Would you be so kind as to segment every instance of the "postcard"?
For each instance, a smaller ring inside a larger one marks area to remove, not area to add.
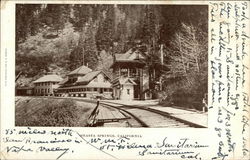
[[[156,160],[164,159],[179,160],[248,160],[250,156],[249,118],[250,104],[249,97],[250,57],[249,53],[250,49],[249,11],[250,5],[249,1],[178,1],[95,1],[23,0],[19,1],[5,0],[1,2],[1,150],[0,155],[3,160],[63,159],[67,160],[86,159]]]

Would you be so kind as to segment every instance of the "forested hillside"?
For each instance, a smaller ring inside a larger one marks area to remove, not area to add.
[[[83,64],[87,65],[93,69],[103,69],[109,72],[109,67],[112,63],[112,55],[116,53],[122,53],[131,48],[138,48],[145,52],[148,59],[147,63],[149,70],[151,67],[159,67],[151,64],[156,61],[161,62],[160,49],[162,47],[164,61],[162,63],[164,67],[160,67],[162,78],[164,92],[162,92],[164,97],[168,97],[176,93],[177,89],[188,93],[203,94],[206,92],[207,75],[207,31],[208,19],[207,6],[161,5],[107,5],[91,4],[87,5],[83,4],[78,5],[38,4],[18,4],[16,7],[16,74],[22,71],[22,79],[28,79],[29,81],[47,72],[54,72],[64,75],[69,71]]]

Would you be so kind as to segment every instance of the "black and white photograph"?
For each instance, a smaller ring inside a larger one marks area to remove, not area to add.
[[[15,8],[16,12],[15,19],[15,126],[56,127],[85,127],[168,128],[207,128],[208,114],[208,5],[131,4],[26,4],[16,3]]]

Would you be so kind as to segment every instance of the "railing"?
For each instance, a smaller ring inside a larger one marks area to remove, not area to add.
[[[99,105],[99,101],[97,101],[97,104],[93,111],[91,113],[89,117],[88,118],[88,126],[90,127],[94,126],[97,122],[96,118],[99,113],[99,107],[98,109]]]

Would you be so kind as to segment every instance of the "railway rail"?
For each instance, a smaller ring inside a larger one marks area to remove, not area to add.
[[[143,106],[130,105],[126,105],[113,102],[99,102],[97,106],[106,108],[110,109],[114,109],[118,111],[126,117],[130,117],[128,118],[121,119],[121,121],[125,121],[128,123],[128,127],[152,127],[150,128],[159,127],[176,127],[181,128],[188,127],[201,128],[205,128],[205,127],[185,120],[175,117],[170,114],[166,112]],[[97,114],[99,114],[99,110],[95,109],[96,110],[92,113],[93,115],[89,117],[92,118],[91,122],[92,124],[88,126],[95,126],[98,122],[98,120],[96,120]],[[81,101],[95,104],[98,102],[95,100],[84,99],[72,98],[77,101]],[[58,97],[50,97],[48,98],[64,99],[66,98]]]
[[[126,110],[119,107],[114,106],[107,104],[100,103],[101,106],[103,107],[110,108],[114,108],[118,110],[120,110],[118,111],[122,113],[126,116],[129,116],[133,119],[138,122],[140,127],[149,127],[148,125],[137,116],[134,114]],[[129,126],[138,126],[136,125],[131,125],[129,122]]]
[[[138,122],[141,126],[142,127],[181,127],[179,128],[185,127],[204,128],[206,127],[196,124],[192,123],[188,121],[172,116],[169,113],[150,108],[146,107],[138,106],[124,105],[116,103],[110,102],[112,104],[109,104],[101,102],[100,105],[107,107],[115,108],[121,111],[126,113]],[[113,106],[115,105],[120,105],[118,106]],[[160,123],[159,125],[156,123]]]

